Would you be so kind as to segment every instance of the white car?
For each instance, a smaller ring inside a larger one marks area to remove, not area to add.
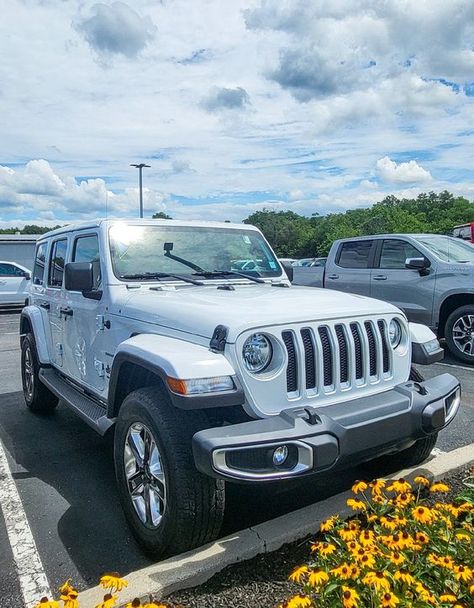
[[[409,324],[403,312],[389,303],[331,290],[292,286],[266,239],[256,227],[238,224],[165,220],[98,220],[57,229],[39,238],[28,305],[23,309],[20,324],[23,391],[27,407],[37,413],[51,413],[60,401],[102,435],[113,428],[115,468],[119,498],[134,535],[149,553],[160,555],[186,551],[216,538],[223,522],[226,486],[230,483],[261,483],[307,476],[311,485],[312,475],[354,465],[387,454],[400,467],[423,461],[435,445],[438,432],[454,418],[460,403],[460,382],[448,373],[424,381],[411,362],[428,364],[443,354],[435,336],[425,325]],[[258,272],[233,270],[232,260],[258,260]]]
[[[13,262],[5,261],[0,261],[0,307],[10,307],[23,306],[25,303],[31,277],[30,271],[25,267]]]

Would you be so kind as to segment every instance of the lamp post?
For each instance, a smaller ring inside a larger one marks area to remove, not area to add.
[[[142,172],[143,168],[150,168],[150,165],[148,165],[144,163],[141,163],[137,164],[131,164],[130,166],[137,168],[138,168],[139,172],[139,192],[140,214],[140,218],[143,218],[143,191],[142,176]]]

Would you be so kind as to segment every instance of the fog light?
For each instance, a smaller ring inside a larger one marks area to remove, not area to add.
[[[272,459],[275,466],[280,466],[284,464],[288,457],[289,451],[287,446],[283,445],[278,447],[274,450]]]

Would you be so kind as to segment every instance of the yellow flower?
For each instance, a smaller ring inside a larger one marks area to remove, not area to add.
[[[434,596],[424,584],[420,582],[418,582],[416,586],[416,591],[422,601],[435,605],[436,601],[435,597]]]
[[[384,608],[396,608],[397,604],[401,603],[395,594],[388,592],[382,596],[381,606]]]
[[[113,595],[109,593],[105,595],[104,596],[103,601],[96,606],[95,608],[115,608],[118,597],[117,595]]]
[[[416,585],[417,583],[416,579],[406,570],[402,569],[394,573],[394,578],[396,581],[400,581],[406,584],[407,585]]]
[[[360,544],[364,547],[370,547],[374,545],[375,545],[375,535],[373,531],[369,530],[364,530],[359,536],[359,540]]]
[[[136,598],[130,602],[127,603],[125,607],[126,608],[139,608],[141,605],[140,599],[138,598]]]
[[[440,597],[439,598],[441,602],[446,603],[453,603],[457,602],[457,598],[455,595],[448,593],[447,593],[440,595]]]
[[[79,601],[76,599],[70,598],[66,600],[63,600],[63,608],[79,608]]]
[[[377,591],[390,592],[390,582],[386,577],[386,573],[378,571],[379,572],[369,571],[361,581],[365,584],[374,587]]]
[[[50,600],[46,597],[42,597],[39,602],[35,607],[36,608],[59,608],[59,604],[57,601],[51,600]]]
[[[313,552],[314,551],[318,552],[324,557],[328,556],[330,555],[336,551],[336,546],[330,543],[324,542],[317,542],[319,543],[314,543],[311,548]]]
[[[342,601],[344,608],[357,608],[358,606],[359,595],[355,590],[351,588],[346,586],[342,586]]]
[[[433,493],[447,493],[451,490],[447,484],[440,482],[436,482],[431,486],[429,491]]]
[[[356,553],[354,554],[354,558],[361,567],[373,569],[375,566],[375,558],[373,553],[366,553],[362,548]]]
[[[417,532],[415,535],[415,540],[419,543],[423,544],[427,544],[429,542],[429,538],[425,533],[421,532]]]
[[[357,521],[351,521],[343,528],[338,531],[339,536],[345,541],[353,540],[357,537],[360,527]]]
[[[421,523],[426,524],[431,524],[436,518],[432,511],[427,507],[426,507],[420,505],[412,509],[412,515],[415,520]]]
[[[391,552],[389,556],[389,560],[395,565],[399,565],[403,563],[405,561],[405,557],[400,552],[394,551],[396,552]]]
[[[393,531],[399,527],[397,522],[396,519],[390,516],[382,516],[381,515],[380,520],[381,525],[389,530]]]
[[[304,608],[310,606],[311,606],[311,599],[307,596],[297,595],[293,597],[287,602],[287,608]]]
[[[308,578],[308,584],[313,587],[320,587],[324,585],[328,582],[329,578],[328,574],[324,570],[318,569],[320,570],[316,570],[310,571]]]
[[[352,577],[352,571],[351,573],[352,568],[350,565],[344,562],[339,566],[338,567],[331,570],[330,572],[337,577],[346,580]]]
[[[334,515],[329,518],[320,524],[320,528],[321,532],[327,532],[333,529],[333,528],[338,517],[337,515]]]
[[[304,565],[297,568],[289,575],[289,579],[293,581],[294,582],[300,583],[302,578],[307,574],[308,574],[309,570],[307,566],[305,565]]]
[[[61,595],[68,595],[70,591],[75,590],[75,589],[70,583],[71,579],[69,579],[59,587],[59,590],[58,590]]]
[[[352,487],[352,491],[354,494],[358,494],[367,490],[368,486],[366,482],[362,481],[356,481]]]
[[[471,569],[466,566],[462,565],[458,565],[460,566],[454,566],[453,570],[455,575],[455,577],[458,581],[469,582],[473,577],[473,573]]]
[[[395,481],[389,486],[387,488],[388,491],[394,491],[398,493],[406,493],[410,492],[411,488],[411,486],[405,479],[401,478],[400,479]]]
[[[373,495],[380,495],[382,491],[382,490],[386,485],[386,481],[382,479],[378,479],[373,481],[369,484]]]
[[[398,494],[393,501],[396,506],[402,507],[407,505],[414,500],[414,496],[412,493],[408,492],[405,492]]]
[[[366,504],[362,501],[353,499],[348,499],[346,502],[347,506],[351,507],[354,511],[361,510],[366,510],[367,508]]]
[[[355,565],[351,565],[350,571],[351,577],[353,580],[357,580],[359,578],[360,574],[360,569],[359,567]]]
[[[100,580],[100,585],[105,589],[110,589],[119,592],[124,588],[128,586],[128,582],[124,579],[120,577],[119,573],[110,573],[102,576]]]
[[[414,482],[415,484],[420,485],[427,487],[430,485],[430,481],[424,476],[417,476],[416,478],[415,476]]]

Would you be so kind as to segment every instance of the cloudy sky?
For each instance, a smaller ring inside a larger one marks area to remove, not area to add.
[[[96,3],[88,0],[9,0],[3,3],[0,29],[0,227],[33,222],[48,224],[105,215],[136,215],[138,206],[137,171],[128,164],[141,161],[152,165],[144,173],[146,215],[163,209],[175,218],[240,220],[260,208],[290,209],[309,215],[368,205],[389,193],[404,195],[445,188],[474,200],[474,2],[466,0],[174,0],[134,0]]]

